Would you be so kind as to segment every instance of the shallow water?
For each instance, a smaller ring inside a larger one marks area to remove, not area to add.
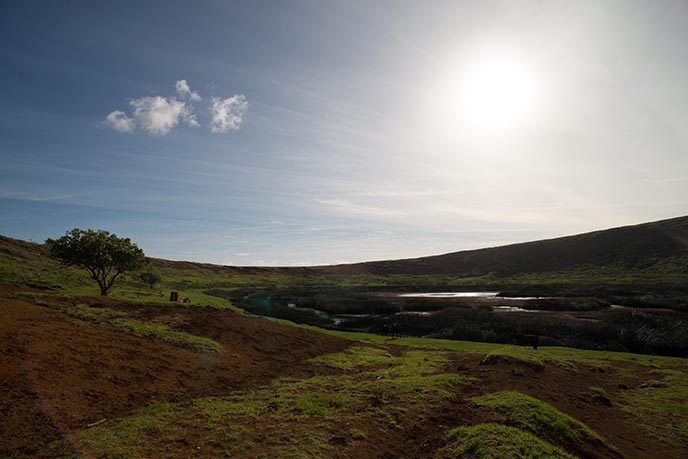
[[[541,313],[545,311],[537,310],[531,310],[518,307],[514,306],[505,306],[501,305],[503,306],[493,306],[493,311],[498,312],[513,312],[536,313]]]
[[[546,299],[551,297],[498,297],[498,292],[481,292],[441,292],[403,293],[393,294],[393,296],[406,298],[447,299],[453,299],[463,298],[468,300],[475,299],[477,304],[491,307],[495,313],[504,314],[512,314],[545,315],[549,317],[557,317],[563,320],[572,321],[588,321],[595,322],[600,320],[610,309],[605,309],[594,311],[563,311],[526,309],[518,306],[518,302],[531,300]],[[430,316],[440,311],[414,311],[408,310],[395,313],[381,314],[332,314],[316,309],[299,307],[295,304],[288,304],[290,308],[312,312],[323,318],[331,320],[334,326],[339,326],[351,320],[371,317],[387,317],[387,321],[396,316]],[[642,308],[629,307],[618,305],[612,305],[610,310],[633,310],[656,314],[675,314],[678,312],[668,309]]]
[[[398,294],[399,297],[414,298],[487,298],[496,297],[499,292],[433,292],[427,293],[406,293]]]

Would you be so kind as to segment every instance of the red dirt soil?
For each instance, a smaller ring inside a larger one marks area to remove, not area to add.
[[[324,353],[339,352],[351,345],[351,341],[299,328],[280,325],[272,321],[224,310],[129,304],[110,300],[83,299],[79,301],[100,302],[111,308],[126,310],[132,316],[146,319],[155,318],[179,329],[217,340],[223,348],[219,353],[203,353],[116,331],[68,316],[51,307],[37,305],[17,294],[21,287],[0,284],[0,457],[72,457],[80,455],[65,437],[71,430],[83,428],[102,419],[112,419],[152,403],[222,395],[231,391],[264,385],[278,377],[288,376],[300,378],[337,371],[304,363],[307,359]],[[634,425],[632,416],[595,402],[589,386],[602,387],[614,396],[621,382],[634,386],[650,378],[649,369],[641,367],[615,368],[604,371],[582,367],[575,375],[552,365],[541,371],[511,363],[480,365],[481,355],[456,352],[447,371],[479,377],[480,384],[454,389],[460,397],[428,410],[413,411],[398,420],[400,429],[371,429],[366,440],[341,446],[340,458],[386,458],[449,457],[446,448],[446,430],[461,425],[503,420],[475,407],[467,398],[500,390],[520,391],[538,398],[586,423],[616,446],[625,458],[685,458],[685,446],[660,444]],[[591,448],[575,452],[583,458],[614,458],[620,456],[604,448]],[[390,346],[390,352],[399,353],[403,348]],[[333,432],[333,442],[343,441]]]
[[[350,345],[349,341],[306,330],[283,326],[265,319],[210,309],[179,309],[177,314],[189,322],[187,327],[195,333],[215,339],[222,345],[224,352],[202,353],[104,328],[20,299],[7,297],[14,288],[1,285],[0,302],[0,387],[2,391],[0,403],[0,456],[35,457],[51,443],[57,442],[56,448],[49,449],[42,457],[69,457],[71,445],[65,442],[64,433],[103,419],[125,415],[134,409],[154,403],[225,394],[229,391],[264,384],[279,376],[308,377],[320,370],[304,361],[322,353],[342,351]]]

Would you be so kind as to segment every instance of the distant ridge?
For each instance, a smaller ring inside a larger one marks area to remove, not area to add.
[[[672,258],[688,255],[688,216],[586,233],[577,235],[490,248],[464,251],[419,258],[359,263],[326,267],[326,271],[339,274],[415,274],[419,275],[444,274],[467,276],[478,276],[490,274],[505,276],[529,272],[553,272],[582,265],[591,266],[610,266],[643,269]]]
[[[611,267],[616,270],[633,269],[645,269],[662,264],[672,264],[671,271],[688,272],[688,216],[615,228],[570,236],[482,249],[470,250],[418,258],[311,267],[248,267],[224,266],[184,261],[152,260],[156,266],[180,269],[208,269],[219,272],[242,274],[257,274],[269,272],[305,276],[317,274],[354,275],[360,274],[381,275],[403,274],[408,275],[452,275],[466,277],[489,275],[508,276],[524,273],[552,272],[581,267]],[[39,257],[46,257],[47,253],[44,247],[36,243],[19,240],[0,235],[0,257],[11,257],[17,260]]]

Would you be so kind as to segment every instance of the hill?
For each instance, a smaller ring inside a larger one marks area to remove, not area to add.
[[[553,239],[418,258],[315,267],[242,267],[153,259],[150,268],[163,278],[162,287],[184,291],[193,296],[203,296],[204,290],[227,287],[311,287],[318,286],[344,288],[366,287],[406,289],[426,289],[441,288],[464,289],[488,287],[500,289],[526,289],[522,293],[559,295],[563,290],[587,295],[621,285],[621,292],[635,289],[634,293],[653,291],[685,291],[688,287],[688,216],[671,219]],[[65,269],[46,257],[45,248],[41,245],[0,236],[0,279],[10,282],[20,282],[40,287],[85,292],[86,276],[78,270]],[[130,276],[115,290],[115,295],[131,298],[135,289],[140,297],[140,284]]]
[[[364,273],[377,275],[400,274],[428,275],[447,274],[469,277],[493,274],[501,277],[534,272],[544,273],[580,267],[615,267],[619,269],[642,269],[678,261],[688,268],[688,216],[671,219],[598,231],[572,236],[477,250],[472,250],[418,258],[351,264],[332,267],[327,271],[342,274],[357,274]]]
[[[327,332],[238,313],[227,308],[132,302],[88,297],[67,297],[23,286],[0,284],[0,381],[4,390],[0,393],[0,456],[11,458],[251,458],[266,457],[287,459],[428,457],[437,459],[513,457],[523,459],[539,457],[609,459],[685,458],[688,435],[686,359],[557,348],[523,349],[515,346]]]
[[[685,232],[686,218],[535,243],[428,257],[425,270],[403,271],[422,262],[410,260],[311,268],[248,268],[156,260],[148,267],[164,280],[150,290],[133,273],[114,289],[112,298],[96,297],[97,287],[81,270],[63,267],[47,257],[44,246],[0,236],[0,456],[11,458],[94,458],[159,457],[316,459],[327,458],[536,458],[685,458],[688,441],[688,360],[683,358],[585,350],[543,345],[537,350],[506,344],[377,335],[327,330],[246,314],[224,298],[207,294],[213,289],[233,291],[272,288],[317,292],[398,288],[470,288],[477,285],[525,285],[565,282],[583,286],[587,282],[634,286],[640,281],[676,285],[681,283],[683,250],[675,244]],[[189,306],[165,301],[172,288],[193,299]],[[554,258],[556,253],[569,258],[565,264]],[[586,255],[565,253],[570,250],[584,251]]]

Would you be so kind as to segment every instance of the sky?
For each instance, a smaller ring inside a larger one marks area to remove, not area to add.
[[[0,235],[39,242],[60,236],[73,227],[103,229],[133,240],[152,257],[234,265],[312,265],[415,257],[561,236],[688,214],[688,2],[631,0],[435,1],[80,1],[42,2],[0,2]]]

